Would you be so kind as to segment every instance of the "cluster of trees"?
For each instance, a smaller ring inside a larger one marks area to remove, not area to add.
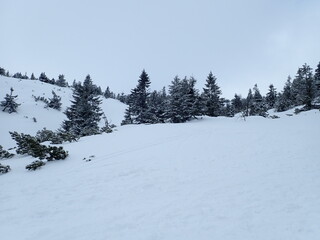
[[[184,122],[201,115],[214,116],[226,116],[231,117],[238,113],[242,113],[243,116],[261,116],[266,117],[268,110],[273,108],[277,111],[284,111],[294,107],[303,105],[303,110],[309,110],[313,108],[319,108],[320,102],[320,62],[314,73],[309,65],[305,64],[299,68],[295,77],[292,81],[290,76],[279,94],[273,84],[270,84],[267,94],[263,97],[256,83],[249,91],[246,98],[241,97],[241,95],[235,94],[234,98],[230,100],[221,97],[222,92],[217,83],[217,79],[211,71],[206,79],[206,83],[201,93],[195,87],[196,81],[193,77],[180,79],[177,75],[169,86],[168,95],[165,90],[150,92],[149,88],[151,83],[150,78],[144,69],[139,78],[137,86],[133,89],[127,99],[128,108],[126,109],[125,118],[122,123],[123,125],[127,124],[156,123],[171,122],[175,123]]]

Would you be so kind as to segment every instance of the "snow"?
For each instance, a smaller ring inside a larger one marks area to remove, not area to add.
[[[320,132],[320,112],[315,110],[288,117],[292,111],[279,114],[279,119],[267,119],[259,117],[240,118],[208,117],[182,124],[130,125],[119,127],[113,133],[81,138],[79,142],[63,144],[64,148],[70,152],[68,159],[49,163],[40,170],[32,172],[25,171],[25,165],[34,160],[27,156],[18,156],[9,160],[0,160],[4,164],[10,164],[12,172],[0,176],[1,185],[0,204],[0,225],[1,239],[8,240],[32,239],[51,240],[75,239],[79,240],[130,239],[191,239],[258,240],[283,239],[318,239],[320,234],[320,191],[320,157],[318,140]],[[1,145],[13,145],[2,134],[9,128],[19,128],[12,123],[25,123],[27,126],[19,126],[23,132],[40,130],[42,121],[53,129],[58,127],[63,116],[55,110],[48,110],[38,106],[21,105],[18,114],[1,113]],[[14,82],[14,87],[21,103],[33,89],[38,94],[42,91],[50,96],[52,86],[26,82]],[[108,108],[107,117],[115,124],[119,123],[123,115],[122,104],[113,100],[105,103]],[[69,89],[62,89],[59,93],[64,93],[65,107],[71,94]],[[37,117],[37,124],[23,117],[24,115]],[[1,77],[0,81],[16,81]],[[12,85],[7,83],[6,89]]]

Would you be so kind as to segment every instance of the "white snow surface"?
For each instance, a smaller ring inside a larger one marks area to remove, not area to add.
[[[1,187],[0,200],[0,231],[2,240],[58,240],[153,239],[191,240],[200,239],[247,240],[300,239],[317,240],[320,235],[320,154],[319,149],[320,123],[320,112],[316,110],[288,116],[293,111],[279,114],[280,119],[267,119],[259,117],[249,117],[245,121],[239,117],[229,118],[220,117],[214,118],[207,117],[182,124],[130,125],[119,127],[112,133],[82,138],[78,142],[61,145],[71,154],[66,160],[50,162],[40,170],[29,172],[24,167],[35,159],[27,156],[16,156],[12,159],[0,161],[11,166],[12,171],[0,176]],[[53,110],[42,109],[39,102],[37,107],[26,100],[33,89],[49,95],[53,86],[36,82],[15,82],[15,79],[0,78],[2,87],[5,81],[6,91],[12,84],[18,94],[21,105],[17,114],[0,113],[1,129],[1,144],[6,147],[13,144],[2,134],[9,129],[26,132],[34,132],[46,125],[48,129],[58,128],[64,118],[63,114]],[[115,101],[110,101],[108,116],[116,125],[123,116],[123,105]],[[66,102],[71,95],[70,90],[64,88],[56,93],[62,93]],[[30,120],[34,115],[39,120],[36,124]],[[26,124],[19,126],[14,123]]]

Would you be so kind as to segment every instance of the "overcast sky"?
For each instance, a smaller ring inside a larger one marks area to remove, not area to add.
[[[130,89],[136,86],[141,70],[145,69],[149,75],[152,83],[151,88],[157,90],[169,85],[175,76],[194,76],[198,81],[197,87],[201,90],[209,72],[212,71],[217,78],[224,97],[232,98],[235,92],[246,96],[249,88],[257,83],[262,93],[266,92],[269,84],[273,83],[280,91],[288,75],[295,75],[298,67],[307,62],[314,69],[320,60],[320,0],[137,0],[49,0],[0,0],[0,27],[1,31],[0,48],[0,66],[12,72],[33,73],[37,76],[44,71],[51,78],[56,78],[62,72],[70,83],[75,80],[83,81],[86,75],[90,74],[94,82],[104,88],[109,85],[112,91],[129,93]]]

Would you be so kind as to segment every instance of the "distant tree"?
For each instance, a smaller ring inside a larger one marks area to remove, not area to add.
[[[0,75],[5,76],[6,74],[6,72],[4,68],[0,67]]]
[[[255,84],[253,90],[253,96],[252,103],[250,109],[249,115],[254,116],[254,115],[261,116],[266,116],[266,113],[267,109],[266,104],[261,94],[257,85],[258,84]]]
[[[12,87],[10,90],[10,95],[8,94],[6,94],[5,100],[1,102],[1,107],[3,107],[3,111],[7,111],[8,113],[17,112],[17,109],[20,104],[16,103],[15,98],[17,98],[17,95],[13,96],[12,94],[14,90],[13,89]]]
[[[170,122],[177,123],[181,123],[189,120],[192,118],[194,118],[201,113],[200,98],[198,92],[195,88],[196,79],[192,78],[188,79],[186,77],[182,80],[177,76],[176,76],[169,87],[169,91],[168,106],[165,114],[167,118]]]
[[[238,113],[242,111],[243,107],[243,102],[240,95],[235,94],[233,99],[231,100],[231,104],[234,110],[234,113]]]
[[[36,80],[35,75],[34,77],[34,73],[32,73],[30,79],[32,80]]]
[[[55,84],[58,86],[63,87],[67,87],[68,85],[67,81],[66,80],[64,75],[62,74],[61,73],[58,77],[58,80],[55,81]]]
[[[252,91],[253,90],[249,89],[247,97],[245,102],[245,106],[243,114],[244,116],[248,116],[251,115],[251,110],[253,107],[253,96]]]
[[[292,84],[292,90],[295,101],[295,105],[305,105],[306,109],[311,109],[312,107],[312,102],[315,96],[316,91],[316,87],[313,76],[312,69],[311,67],[306,64],[305,64],[300,68],[298,69],[297,74]]]
[[[314,79],[317,91],[317,94],[315,95],[320,96],[320,61],[319,64],[318,64],[316,69],[315,70]]]
[[[47,83],[50,83],[52,81],[46,76],[45,72],[42,72],[39,77],[39,81]]]
[[[149,91],[149,87],[151,83],[148,75],[145,70],[143,70],[140,76],[138,81],[138,85],[133,89],[132,88],[131,93],[128,100],[128,107],[125,114],[125,118],[123,122],[122,121],[122,125],[131,123],[136,124],[147,123],[151,123],[154,121],[152,120],[154,116],[150,116],[150,114],[148,103],[148,98],[150,94]]]
[[[99,133],[99,128],[98,124],[101,119],[102,113],[100,106],[101,100],[95,95],[92,81],[90,75],[87,76],[83,83],[74,84],[73,91],[73,98],[71,106],[65,111],[65,113],[68,119],[63,122],[62,127],[63,131],[80,137],[85,136],[93,135]]]
[[[285,111],[289,109],[294,106],[294,100],[293,96],[292,89],[291,77],[289,75],[288,77],[282,92],[278,94],[276,103],[275,104],[276,111],[280,112]]]
[[[18,72],[16,73],[11,77],[21,79],[23,78],[23,74],[22,76],[21,72]]]
[[[62,105],[61,101],[61,97],[57,95],[53,90],[52,92],[53,96],[51,99],[50,97],[46,106],[47,107],[55,109],[60,111],[61,109],[61,105]]]
[[[266,95],[266,102],[268,109],[274,108],[277,98],[277,94],[276,89],[273,84],[270,84],[269,87],[269,89]]]
[[[204,114],[215,117],[220,115],[223,104],[220,98],[220,97],[222,93],[219,86],[217,85],[216,80],[217,80],[215,76],[214,77],[211,71],[208,76],[206,81],[205,88],[203,88],[203,92],[202,99],[204,103]]]

